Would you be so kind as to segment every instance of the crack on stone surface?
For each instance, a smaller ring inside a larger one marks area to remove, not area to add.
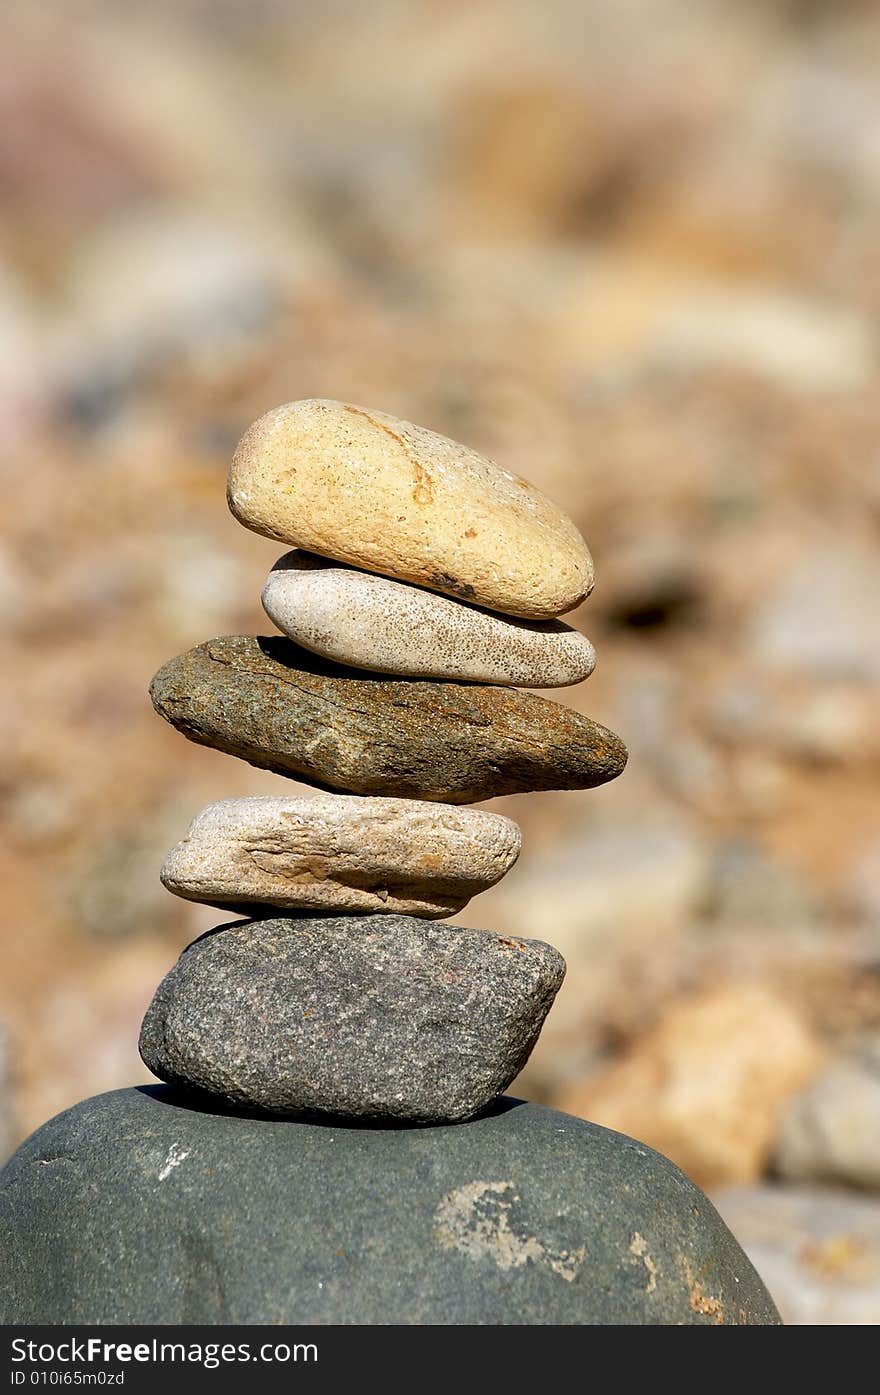
[[[383,432],[399,444],[405,455],[410,459],[410,453],[407,443],[402,436],[397,433],[366,410],[350,404],[343,404],[343,409],[350,414],[360,416],[367,420],[373,427]]]
[[[225,1290],[223,1267],[214,1253],[209,1238],[183,1228],[180,1235],[180,1243],[186,1262],[182,1265],[183,1283],[180,1314],[178,1320],[182,1324],[201,1323],[207,1320],[228,1325],[234,1321]],[[203,1315],[207,1308],[212,1314],[211,1319],[206,1319]]]

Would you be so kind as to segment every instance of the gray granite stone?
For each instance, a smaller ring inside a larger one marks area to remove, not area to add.
[[[505,1099],[491,1112],[469,1123],[431,1128],[379,1128],[238,1117],[188,1108],[169,1087],[143,1087],[90,1098],[45,1125],[22,1146],[0,1175],[0,1323],[579,1324],[776,1324],[779,1317],[759,1277],[707,1198],[672,1163],[630,1139],[549,1109]]]
[[[160,985],[143,1021],[140,1052],[149,1069],[168,1082],[202,1089],[231,1103],[287,1115],[307,1110],[346,1116],[445,1122],[470,1117],[491,1103],[511,1082],[526,1062],[564,975],[565,963],[556,950],[539,941],[515,939],[402,915],[295,917],[237,922],[209,933],[189,947]]]

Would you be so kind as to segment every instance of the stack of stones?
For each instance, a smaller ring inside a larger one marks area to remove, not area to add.
[[[287,1115],[310,1113],[437,1123],[467,1119],[486,1108],[522,1069],[563,978],[565,963],[547,944],[436,924],[507,873],[520,854],[520,829],[508,818],[467,805],[517,791],[595,787],[621,773],[627,753],[616,735],[576,712],[513,687],[544,688],[576,684],[591,674],[596,658],[588,639],[556,618],[585,599],[594,582],[590,553],[571,521],[538,490],[464,447],[393,417],[330,401],[302,401],[272,411],[248,430],[233,459],[228,490],[230,508],[244,526],[295,547],[276,563],[263,590],[263,607],[285,638],[229,637],[210,641],[164,665],[150,688],[156,710],[189,738],[318,787],[322,793],[223,800],[203,810],[163,865],[162,881],[175,894],[247,916],[196,940],[160,986],[143,1023],[140,1046],[145,1063],[164,1081],[215,1095],[234,1106]]]
[[[248,527],[298,547],[274,568],[263,595],[267,612],[287,637],[216,639],[165,665],[151,687],[156,708],[188,737],[320,788],[322,793],[222,801],[201,812],[161,873],[171,891],[244,915],[195,941],[159,987],[141,1030],[142,1057],[169,1084],[120,1090],[83,1101],[34,1132],[0,1174],[0,1323],[363,1324],[775,1323],[779,1320],[766,1289],[707,1199],[669,1162],[638,1143],[562,1112],[498,1096],[524,1064],[565,972],[561,957],[547,945],[439,923],[512,867],[520,834],[509,819],[467,805],[509,792],[598,785],[621,772],[626,754],[618,738],[575,712],[512,687],[574,684],[593,669],[590,643],[555,617],[581,602],[593,583],[589,554],[572,523],[532,487],[462,447],[399,420],[319,400],[280,407],[250,429],[233,460],[229,494],[233,512]]]

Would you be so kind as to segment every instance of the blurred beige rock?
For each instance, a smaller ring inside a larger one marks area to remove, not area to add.
[[[876,1038],[859,1054],[834,1063],[815,1080],[804,1094],[791,1101],[785,1113],[774,1161],[779,1174],[792,1180],[826,1182],[880,1190],[880,1038]]]
[[[631,1135],[668,1156],[701,1185],[752,1181],[760,1175],[775,1140],[781,1112],[787,1099],[806,1083],[819,1067],[822,1053],[806,1024],[781,997],[748,982],[708,988],[671,1004],[653,1030],[639,1039],[628,1053],[607,1071],[562,1094],[556,1102],[564,1110]]]
[[[230,469],[227,491],[230,508],[239,521],[256,532],[371,571],[420,585],[508,614],[540,619],[554,617],[575,607],[588,595],[593,583],[593,561],[573,522],[538,489],[465,446],[388,414],[330,400],[305,400],[280,406],[255,422],[239,444]]]
[[[775,380],[779,385],[803,391],[852,389],[866,385],[875,369],[876,349],[871,322],[848,307],[822,305],[821,301],[787,295],[771,286],[729,288],[722,284],[685,285],[676,305],[656,324],[650,350],[662,362],[686,373],[699,368],[738,369]]]
[[[410,585],[338,565],[297,549],[278,560],[262,591],[263,608],[280,630],[300,645],[339,663],[388,674],[540,688],[573,685],[588,677],[595,665],[595,652],[587,637],[560,621],[527,621],[501,616]]]
[[[520,854],[520,833],[516,824],[501,815],[479,810],[446,807],[417,800],[318,794],[301,797],[262,796],[222,800],[199,812],[184,839],[172,850],[161,869],[161,880],[168,890],[184,898],[219,906],[251,910],[260,906],[356,913],[402,913],[434,919],[459,912],[471,897],[501,879]]]
[[[794,391],[864,389],[876,368],[877,346],[872,324],[861,311],[845,304],[829,304],[819,297],[787,294],[774,285],[737,283],[642,253],[617,249],[585,257],[563,310],[560,330],[563,344],[586,361],[630,373],[637,369],[685,376],[710,372],[744,373]]]

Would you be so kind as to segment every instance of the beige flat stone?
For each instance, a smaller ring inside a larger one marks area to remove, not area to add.
[[[318,794],[286,797],[261,796],[223,800],[205,807],[194,819],[185,838],[170,853],[161,870],[161,881],[171,892],[190,900],[245,910],[268,905],[289,910],[399,913],[435,918],[455,914],[474,895],[498,881],[516,861],[522,844],[517,824],[494,813],[405,799]]]
[[[360,568],[448,594],[494,610],[528,618],[552,618],[577,606],[591,590],[594,570],[588,549],[572,521],[539,490],[463,445],[383,413],[329,400],[305,400],[278,407],[253,424],[237,447],[230,471],[227,492],[230,509],[241,523],[259,533]]]
[[[506,617],[398,581],[346,567],[297,549],[281,558],[270,574],[262,593],[264,610],[281,631],[303,647],[339,663],[373,671],[400,675],[541,688],[574,685],[589,676],[595,665],[595,650],[586,637],[559,620],[531,621]]]

